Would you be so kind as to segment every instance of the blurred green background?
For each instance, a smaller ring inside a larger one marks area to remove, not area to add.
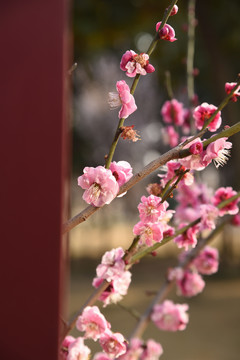
[[[137,52],[146,51],[154,34],[156,24],[161,18],[170,1],[142,0],[121,1],[111,0],[91,0],[85,1],[75,0],[73,8],[74,60],[78,65],[72,75],[73,85],[73,139],[72,216],[86,207],[81,197],[83,192],[77,185],[77,177],[82,174],[84,166],[104,165],[104,155],[107,154],[118,122],[117,111],[108,111],[107,94],[115,89],[116,81],[123,79],[131,86],[131,81],[119,68],[121,56],[127,50],[131,49]],[[190,305],[190,322],[186,331],[174,334],[162,332],[151,326],[146,333],[145,338],[151,337],[163,344],[164,354],[160,359],[197,360],[238,360],[240,352],[239,334],[240,330],[240,261],[239,232],[230,226],[216,243],[221,252],[221,266],[218,274],[207,278],[207,286],[202,294],[187,301]],[[167,97],[165,86],[165,70],[171,71],[173,89],[175,97],[187,105],[186,83],[187,15],[187,1],[178,1],[179,11],[177,15],[169,19],[168,23],[175,28],[177,40],[173,43],[161,41],[151,57],[151,62],[156,68],[155,73],[141,78],[135,96],[138,109],[124,124],[133,125],[139,131],[142,140],[135,143],[119,141],[114,161],[125,160],[131,163],[134,173],[169,148],[163,144],[161,136],[162,123],[160,110]],[[157,171],[130,191],[126,196],[105,207],[95,214],[85,223],[72,230],[70,235],[71,271],[72,275],[69,313],[71,314],[79,308],[92,291],[91,282],[95,274],[95,268],[105,251],[118,246],[128,247],[132,239],[132,227],[138,220],[136,208],[142,195],[146,195],[145,187],[148,183],[157,181]],[[196,32],[195,67],[199,69],[199,74],[195,79],[195,91],[199,97],[199,103],[206,102],[218,105],[225,95],[224,84],[235,80],[239,71],[240,9],[240,1],[216,1],[206,2],[197,0],[196,17],[198,21]],[[155,258],[144,259],[133,271],[133,283],[128,296],[123,301],[123,305],[135,307],[140,311],[144,309],[149,300],[144,290],[156,290],[161,282],[168,266],[176,264],[176,249],[171,243]],[[240,174],[239,157],[240,147],[239,134],[230,139],[233,143],[232,156],[226,166],[217,170],[211,165],[202,173],[203,181],[214,188],[221,186],[233,186],[237,191],[240,187]],[[122,332],[126,337],[130,334],[136,321],[116,305],[102,310],[112,324],[113,330]],[[240,120],[240,104],[231,103],[223,111],[223,125],[231,125]],[[185,302],[184,298],[178,298],[172,293],[172,298],[178,302]]]

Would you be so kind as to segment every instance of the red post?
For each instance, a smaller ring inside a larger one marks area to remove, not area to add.
[[[0,40],[1,48],[0,67],[1,71],[0,100],[1,132],[0,150],[1,158],[1,216],[0,309],[1,324],[0,345],[0,358],[4,360],[12,359],[25,360],[58,360],[58,346],[60,327],[60,316],[64,317],[61,299],[63,260],[65,253],[63,240],[61,236],[61,226],[66,216],[66,202],[67,147],[66,82],[69,76],[67,71],[69,67],[66,60],[68,56],[68,34],[66,0],[35,0],[17,1],[1,0],[0,13]]]

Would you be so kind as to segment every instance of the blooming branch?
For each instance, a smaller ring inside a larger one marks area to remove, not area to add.
[[[132,177],[130,180],[120,187],[118,194],[119,195],[127,191],[135,185],[140,181],[160,167],[166,164],[170,160],[183,158],[191,155],[189,149],[183,149],[183,145],[184,146],[193,139],[201,135],[206,131],[204,130],[186,142],[185,142],[170,150],[155,160],[154,160],[144,167],[141,171],[134,175]],[[101,208],[90,205],[82,211],[66,222],[63,226],[63,234],[69,231],[81,223],[85,221],[93,214]],[[239,122],[229,128],[224,130],[203,142],[204,149],[211,143],[220,138],[225,137],[229,137],[239,132],[240,130],[240,122]],[[232,94],[226,98],[230,99]]]

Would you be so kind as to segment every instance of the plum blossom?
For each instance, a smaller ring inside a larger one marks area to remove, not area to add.
[[[112,360],[111,356],[110,358],[106,353],[96,353],[94,356],[93,360]]]
[[[161,110],[161,114],[165,123],[170,124],[172,124],[180,126],[183,124],[184,120],[184,111],[183,104],[175,99],[171,99],[173,100],[166,101],[163,105]]]
[[[213,160],[216,167],[217,168],[226,164],[230,155],[230,150],[228,150],[232,148],[232,143],[228,141],[227,142],[228,137],[225,137],[218,139],[207,146],[206,150],[203,154],[202,159],[203,163],[208,163],[212,161]]]
[[[236,82],[230,82],[232,83],[227,82],[226,84],[225,82],[225,91],[227,94],[231,94],[230,93],[237,84]],[[232,97],[231,98],[232,101],[235,102],[236,102],[238,97],[240,96],[240,84],[234,92]]]
[[[134,338],[132,339],[131,339],[129,344],[128,347],[127,352],[119,357],[119,360],[136,360],[141,359],[141,356],[143,352],[143,341],[138,338]]]
[[[219,215],[219,211],[218,208],[210,204],[201,204],[199,208],[199,214],[201,218],[200,224],[200,228],[201,230],[208,229],[212,230],[216,228],[215,224],[216,220]]]
[[[155,71],[155,68],[150,64],[149,63],[149,55],[145,53],[143,53],[139,54],[139,55],[132,50],[127,50],[122,57],[120,64],[120,69],[124,71],[126,71],[126,75],[129,77],[134,77],[137,75],[135,74],[146,75],[147,73],[151,73]]]
[[[126,346],[126,342],[122,334],[118,333],[113,333],[109,330],[107,330],[100,338],[99,342],[102,348],[110,357],[114,357],[117,358],[121,355],[125,353],[126,353],[127,348]]]
[[[222,202],[232,197],[233,196],[237,195],[237,192],[232,189],[232,187],[220,187],[215,193],[212,199],[212,201],[213,205],[217,206]],[[230,203],[219,209],[219,216],[223,216],[226,214],[234,215],[238,213],[239,211],[238,205],[237,205],[240,200],[239,197],[238,198],[230,202]]]
[[[176,281],[177,291],[178,295],[181,295],[186,297],[190,297],[194,296],[198,294],[202,291],[205,286],[205,283],[201,276],[198,273],[189,271],[190,270],[186,270],[182,273],[182,277],[177,278]]]
[[[148,246],[152,246],[155,242],[160,242],[163,238],[163,225],[161,222],[155,223],[145,223],[141,221],[135,225],[133,229],[133,233],[140,236],[140,243],[145,244]]]
[[[110,251],[106,252],[102,258],[102,262],[98,265],[96,270],[97,276],[93,280],[93,285],[96,289],[102,284],[104,280],[109,282],[107,289],[100,294],[99,300],[103,301],[105,307],[112,302],[115,303],[121,300],[123,296],[127,293],[129,285],[131,281],[131,273],[125,269],[125,264],[123,258],[124,252],[122,248],[118,248]]]
[[[205,102],[195,108],[193,112],[193,117],[195,121],[195,124],[198,130],[201,130],[205,124],[205,123],[213,114],[217,109],[217,107],[207,103]],[[219,111],[215,116],[208,126],[208,130],[211,132],[215,132],[221,125],[222,120],[221,117],[221,111]]]
[[[173,160],[168,162],[167,165],[163,170],[166,171],[165,174],[158,174],[158,178],[159,176],[161,179],[161,186],[164,188],[170,180],[171,182],[174,181],[176,178],[178,174],[179,176],[181,171],[185,171],[185,168],[178,162]],[[180,183],[184,182],[188,186],[192,184],[193,180],[193,176],[189,172],[184,175],[182,181],[181,179]]]
[[[185,232],[177,236],[174,240],[174,241],[177,245],[180,248],[184,247],[186,251],[188,249],[190,245],[193,249],[196,246],[197,242],[197,238],[196,236],[199,231],[199,227],[198,225],[194,225],[186,230]],[[187,225],[183,223],[179,226],[180,229]]]
[[[117,81],[116,86],[118,93],[109,92],[109,98],[108,102],[110,107],[110,109],[115,109],[121,106],[121,108],[118,115],[119,118],[126,118],[135,111],[136,111],[137,107],[135,103],[135,100],[133,96],[130,92],[129,86],[127,84],[124,80],[119,80],[121,81]]]
[[[72,336],[68,335],[69,336],[66,336],[62,343],[61,349],[60,352],[61,359],[66,360],[67,360],[68,352],[69,345],[74,342],[75,342],[76,339]]]
[[[176,208],[175,221],[179,223],[182,222],[191,222],[199,218],[200,205],[204,204],[211,204],[212,189],[209,189],[205,184],[201,183],[193,182],[193,184],[189,186],[182,182],[180,182],[177,189],[177,193],[176,198],[179,204]]]
[[[124,184],[131,178],[133,174],[131,165],[126,161],[122,161],[116,162],[115,161],[111,163],[109,168],[112,172],[113,176],[115,177],[117,182],[120,188],[123,184]]]
[[[144,350],[140,358],[140,360],[158,360],[161,355],[163,354],[163,350],[161,344],[154,341],[155,340],[149,339],[146,343],[144,349]]]
[[[85,173],[78,178],[78,184],[82,189],[86,189],[83,195],[83,198],[87,203],[97,207],[100,207],[111,202],[116,196],[119,190],[119,186],[116,180],[111,171],[111,170],[107,169],[102,166],[95,167],[97,168],[89,167],[85,167],[83,171]]]
[[[173,28],[169,25],[167,24],[166,23],[160,31],[159,30],[159,35],[160,39],[166,40],[172,42],[176,41],[177,39],[175,37],[175,32]],[[161,24],[161,22],[158,22],[156,25],[156,30],[158,33],[158,30]]]
[[[219,261],[219,257],[218,250],[215,248],[208,246],[206,246],[198,255],[192,262],[191,264],[194,265],[197,270],[200,274],[206,275],[210,275],[215,273],[218,271]]]
[[[75,359],[82,360],[89,360],[90,350],[85,344],[84,346],[84,342],[83,338],[79,337],[76,340],[69,345],[68,350],[67,360],[77,360]]]
[[[141,221],[146,223],[149,222],[153,223],[158,221],[159,219],[165,215],[166,210],[169,205],[165,200],[162,204],[161,199],[162,198],[152,195],[151,195],[147,197],[143,196],[141,198],[141,202],[138,206],[139,214]]]
[[[79,316],[76,323],[76,328],[80,331],[85,331],[85,338],[91,338],[95,341],[100,338],[100,337],[106,330],[110,328],[110,324],[108,323],[103,315],[97,306],[87,306],[83,311],[82,315]]]
[[[180,164],[186,168],[186,169],[197,170],[199,171],[204,169],[209,163],[210,165],[211,160],[207,161],[203,161],[203,152],[197,152],[197,153],[178,160]],[[197,145],[201,142],[201,138],[197,138],[195,139],[183,147],[183,149],[189,149],[194,146]]]
[[[154,306],[153,311],[151,315],[151,319],[159,329],[167,331],[176,331],[185,329],[188,322],[188,315],[186,312],[189,307],[187,304],[175,304],[170,300],[165,300],[162,304],[158,304]]]
[[[179,135],[175,130],[174,126],[170,125],[171,126],[167,126],[163,128],[162,129],[162,133],[164,144],[168,144],[172,147],[174,147],[178,145],[179,141]]]

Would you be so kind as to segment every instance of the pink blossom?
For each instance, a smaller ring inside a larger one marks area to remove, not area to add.
[[[207,103],[205,102],[195,108],[193,112],[193,117],[195,120],[195,124],[197,128],[197,129],[201,130],[205,124],[205,123],[213,114],[217,109],[217,107]],[[215,132],[221,125],[222,120],[221,117],[221,111],[219,111],[215,116],[208,126],[208,130],[211,132]]]
[[[149,246],[152,246],[154,242],[160,242],[163,238],[163,226],[160,222],[156,223],[145,223],[141,221],[135,225],[133,229],[133,233],[140,236],[140,242],[145,244]]]
[[[232,146],[231,142],[225,141],[229,138],[225,137],[224,137],[219,139],[218,139],[208,145],[204,154],[202,158],[203,162],[204,163],[208,163],[212,161],[213,160],[217,168],[226,164],[230,155],[230,150]]]
[[[122,161],[116,162],[115,161],[111,163],[109,168],[116,179],[117,182],[120,188],[123,184],[124,184],[131,178],[133,174],[131,165],[126,161]]]
[[[219,259],[218,250],[209,246],[206,246],[198,255],[192,262],[192,263],[196,268],[199,273],[205,275],[210,275],[217,272],[218,271]]]
[[[178,294],[186,297],[190,297],[194,296],[198,294],[202,291],[205,286],[205,283],[201,276],[197,273],[186,270],[183,274],[182,278],[176,280],[177,290],[178,288]]]
[[[227,82],[226,84],[225,82],[225,91],[227,94],[231,94],[230,93],[237,84],[236,82],[230,82],[232,83]],[[232,97],[231,98],[232,101],[236,102],[238,97],[240,96],[240,86],[238,86],[236,90],[234,92]]]
[[[146,343],[143,353],[140,358],[140,360],[158,360],[161,355],[163,354],[163,350],[161,344],[154,341],[155,340],[149,339]]]
[[[168,144],[172,147],[174,147],[178,145],[179,141],[179,135],[175,130],[174,126],[170,126],[172,125],[168,126],[164,127],[166,128],[162,128],[162,133],[164,144]]]
[[[208,165],[210,164],[211,160],[207,161],[208,160],[203,161],[203,157],[205,153],[203,150],[202,152],[198,153],[195,156],[194,154],[178,160],[180,164],[186,168],[186,169],[195,170],[201,171],[202,170]],[[200,141],[201,143],[201,139],[199,138],[197,138],[195,139],[183,147],[183,149],[189,149],[195,144],[199,144]]]
[[[171,301],[169,300],[165,300],[162,304],[158,304],[154,306],[153,311],[151,315],[151,319],[155,324],[156,326],[162,330],[169,331],[174,331],[183,330],[185,329],[188,322],[188,314],[185,312],[188,310],[189,306],[186,304],[175,304]]]
[[[97,353],[96,355],[95,353],[93,360],[112,360],[112,357],[110,357],[105,353]]]
[[[174,5],[171,11],[170,16],[173,16],[177,14],[178,10],[178,6],[176,5]]]
[[[164,122],[168,124],[172,124],[180,126],[183,124],[184,120],[184,111],[183,104],[175,99],[173,99],[169,101],[164,102],[161,112]]]
[[[78,177],[78,184],[82,189],[86,189],[83,195],[83,199],[89,204],[99,207],[103,206],[105,204],[109,204],[116,196],[119,190],[119,186],[110,169],[105,169],[102,165],[95,168],[91,167],[85,167],[83,171],[84,173],[82,176]]]
[[[174,179],[177,175],[176,173],[182,166],[179,162],[175,161],[169,161],[167,164],[167,170],[165,174],[158,174],[159,177],[162,178],[161,181],[161,186],[164,188],[170,180],[174,180]]]
[[[79,337],[76,340],[69,345],[68,352],[67,360],[77,360],[75,359],[82,360],[89,360],[90,350],[85,344],[84,346],[84,342],[83,338]]]
[[[201,218],[201,222],[200,224],[201,230],[208,229],[213,230],[211,229],[215,229],[215,222],[218,216],[219,216],[219,212],[218,208],[210,204],[201,204],[199,208],[200,211],[199,214]]]
[[[110,328],[110,324],[108,323],[103,315],[97,306],[87,306],[83,311],[82,315],[79,316],[76,323],[76,328],[80,331],[85,331],[85,338],[91,338],[95,341],[100,338],[100,337],[106,330]]]
[[[232,187],[220,187],[215,193],[212,199],[212,203],[216,206],[217,206],[222,202],[232,197],[233,196],[237,195],[237,192],[232,189]],[[240,200],[239,198],[238,198],[234,200],[230,202],[230,203],[219,209],[219,216],[223,216],[226,214],[234,215],[238,213],[239,211],[238,205],[237,205]]]
[[[137,338],[132,338],[134,339],[131,339],[129,344],[128,347],[127,352],[119,357],[119,360],[136,360],[141,359],[141,355],[143,352],[143,341]]]
[[[184,274],[184,270],[180,267],[177,267],[173,268],[169,268],[168,271],[167,279],[170,281],[181,280],[183,278]]]
[[[116,86],[118,93],[109,92],[109,103],[110,109],[115,109],[121,106],[121,108],[118,115],[119,118],[125,118],[125,119],[137,109],[134,98],[130,91],[129,87],[124,80],[120,80],[122,81],[117,81]]]
[[[160,39],[166,40],[172,42],[176,41],[177,39],[175,37],[175,32],[173,28],[170,25],[166,24],[165,24],[163,28],[159,31],[159,35]],[[156,30],[158,33],[158,30],[161,24],[161,22],[158,22],[156,25]]]
[[[202,154],[203,149],[203,145],[201,141],[196,141],[198,142],[194,142],[189,148],[189,152],[190,150],[191,154],[196,155],[200,154],[201,152]]]
[[[105,307],[112,302],[116,303],[116,302],[121,300],[124,295],[126,295],[129,285],[131,281],[131,273],[125,269],[125,264],[122,258],[124,254],[123,248],[119,248],[107,252],[103,255],[101,264],[98,265],[96,269],[97,277],[95,277],[93,281],[93,285],[96,289],[101,285],[104,280],[108,280],[109,284],[108,288],[103,292],[101,294],[99,300],[103,301]]]
[[[124,250],[120,247],[118,248],[110,250],[112,251],[107,251],[103,256],[101,262],[102,263],[98,265],[96,269],[97,277],[99,277],[105,279],[110,282],[112,280],[119,277],[124,272],[125,266],[124,260],[122,258],[124,255]]]
[[[101,337],[99,341],[100,344],[103,349],[109,356],[117,358],[121,355],[125,353],[126,353],[127,348],[126,346],[126,342],[122,334],[118,333],[113,333],[109,330],[108,329]]]
[[[123,271],[118,277],[114,277],[114,278],[109,284],[109,285],[105,291],[103,291],[99,297],[99,300],[103,302],[105,307],[111,303],[116,303],[120,301],[125,294],[126,296],[131,280],[131,273],[128,271]],[[93,281],[93,285],[96,289],[97,288],[101,285],[104,280],[105,279],[96,277]]]
[[[68,355],[68,349],[71,343],[75,342],[76,339],[72,336],[68,335],[70,336],[66,336],[62,343],[61,349],[60,352],[61,359],[66,360]]]
[[[165,213],[168,206],[168,204],[165,200],[162,204],[161,199],[162,198],[152,195],[151,195],[147,197],[143,196],[141,198],[141,202],[138,206],[139,214],[141,221],[145,223],[149,222],[153,223],[158,221],[161,217],[163,217]]]
[[[196,225],[189,228],[183,233],[177,236],[174,240],[174,241],[177,245],[180,248],[184,247],[186,251],[188,249],[190,245],[193,249],[196,246],[197,242],[197,238],[196,236],[199,231],[199,227],[200,226]],[[187,225],[185,224],[181,224],[179,228],[182,228]]]
[[[135,74],[146,75],[147,73],[151,73],[155,71],[155,68],[150,64],[149,63],[149,55],[144,53],[138,54],[131,50],[127,51],[126,52],[122,57],[120,64],[120,66],[121,70],[126,71],[126,75],[130,77],[134,77],[137,75]]]
[[[240,226],[240,214],[239,213],[237,214],[236,215],[232,217],[231,224],[235,226]]]

